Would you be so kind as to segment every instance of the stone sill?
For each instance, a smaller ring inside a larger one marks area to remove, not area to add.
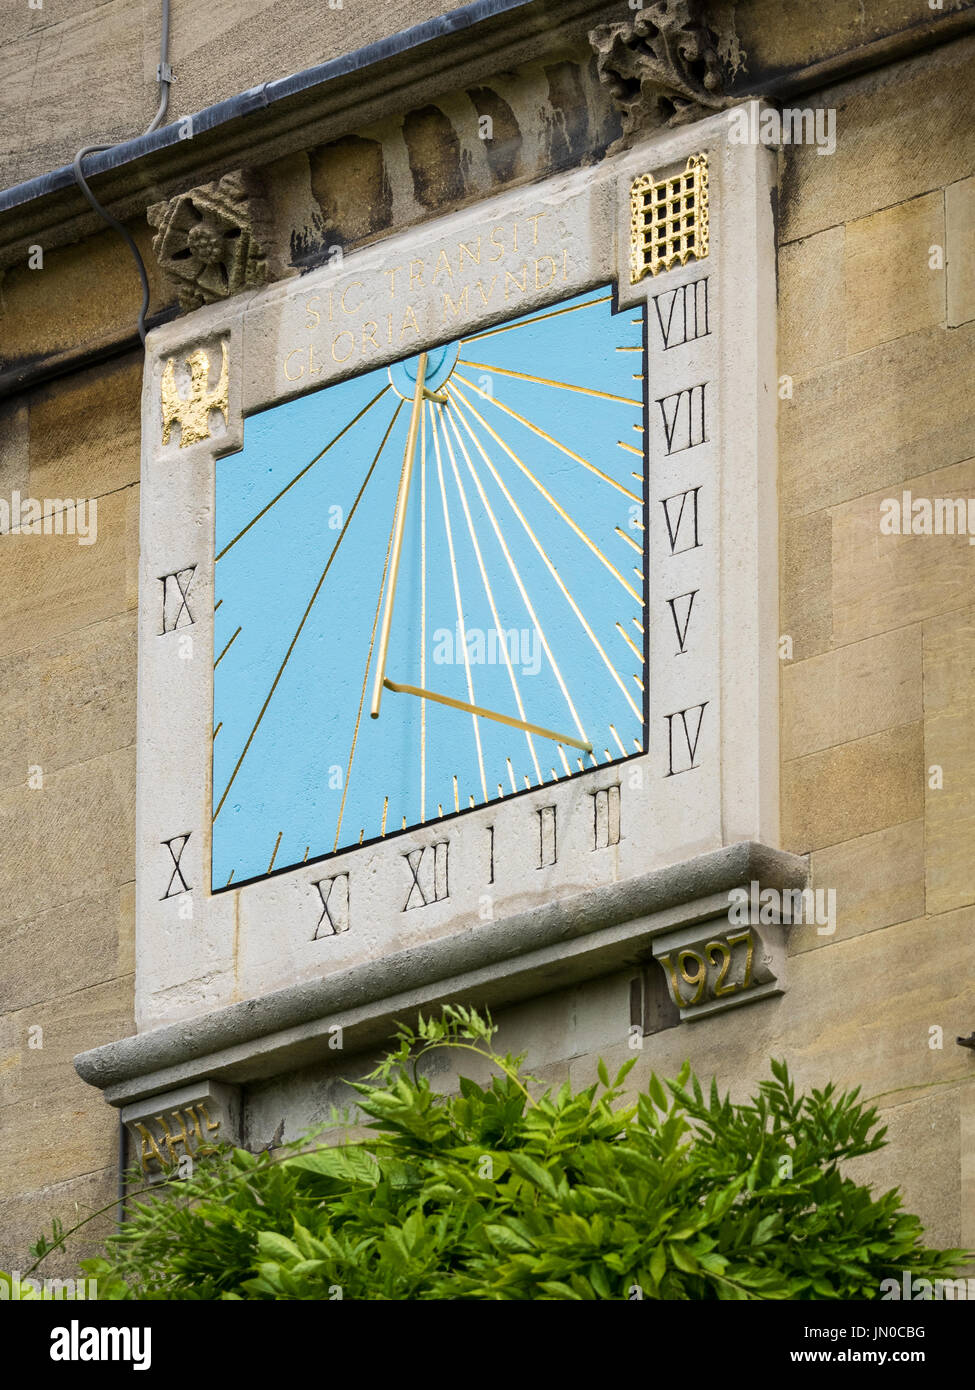
[[[744,841],[635,878],[574,896],[498,922],[478,924],[463,933],[389,955],[317,980],[304,982],[179,1023],[105,1045],[78,1055],[73,1062],[82,1079],[103,1091],[108,1102],[118,1107],[206,1079],[238,1084],[293,1071],[330,1054],[331,1029],[342,1027],[344,1052],[355,1053],[387,1041],[398,1021],[460,1001],[495,1010],[652,959],[654,938],[727,914],[729,890],[758,882],[761,887],[784,890],[804,887],[808,878],[807,859]]]

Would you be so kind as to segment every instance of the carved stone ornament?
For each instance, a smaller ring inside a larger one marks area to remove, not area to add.
[[[268,279],[268,236],[269,220],[263,186],[254,171],[239,170],[147,208],[148,223],[158,228],[152,247],[162,270],[175,283],[181,307],[186,311],[227,298],[247,288],[260,286]]]
[[[733,99],[722,92],[723,76],[711,34],[705,22],[699,0],[659,0],[638,11],[632,20],[600,25],[588,35],[597,58],[598,79],[606,85],[623,115],[623,145],[627,144],[637,133],[664,125],[677,125],[730,105]]]

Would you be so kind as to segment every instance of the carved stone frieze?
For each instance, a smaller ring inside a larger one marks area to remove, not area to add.
[[[700,0],[659,0],[637,11],[632,20],[600,25],[588,35],[597,59],[598,78],[608,88],[623,117],[622,145],[628,145],[637,134],[664,125],[675,126],[731,104],[733,99],[723,92],[723,74],[713,37],[707,25]]]
[[[147,219],[158,230],[153,240],[153,249],[161,269],[176,286],[181,307],[187,311],[231,296],[243,290],[264,284],[268,278],[269,216],[264,187],[257,173],[241,169],[147,208]]]

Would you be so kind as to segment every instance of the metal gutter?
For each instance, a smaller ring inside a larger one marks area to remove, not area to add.
[[[181,142],[180,130],[190,120],[195,137],[265,109],[281,101],[351,75],[439,39],[446,38],[489,19],[535,4],[535,0],[476,0],[464,6],[336,58],[252,88],[188,116],[181,117],[150,133],[118,144],[86,161],[86,173],[90,177],[126,166]],[[72,166],[66,165],[0,192],[0,214],[74,185]]]

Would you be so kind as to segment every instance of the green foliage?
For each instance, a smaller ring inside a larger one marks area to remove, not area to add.
[[[654,1075],[633,1104],[623,1103],[623,1084],[635,1058],[612,1079],[601,1061],[597,1086],[533,1096],[519,1058],[492,1052],[493,1026],[470,1011],[445,1007],[442,1018],[399,1030],[395,1048],[358,1091],[373,1137],[333,1147],[288,1146],[276,1157],[236,1150],[197,1164],[194,1175],[130,1202],[127,1221],[100,1260],[84,1262],[87,1275],[99,1278],[99,1297],[158,1299],[784,1299],[874,1299],[886,1277],[947,1277],[964,1252],[925,1249],[919,1219],[902,1212],[897,1191],[878,1197],[839,1172],[842,1161],[875,1151],[885,1143],[875,1110],[830,1086],[798,1098],[784,1063],[775,1062],[750,1103],[734,1104],[712,1084],[707,1095],[687,1065],[666,1087]],[[470,1051],[492,1062],[496,1073],[484,1086],[463,1078],[457,1095],[437,1094],[415,1065],[423,1054],[442,1047]]]

